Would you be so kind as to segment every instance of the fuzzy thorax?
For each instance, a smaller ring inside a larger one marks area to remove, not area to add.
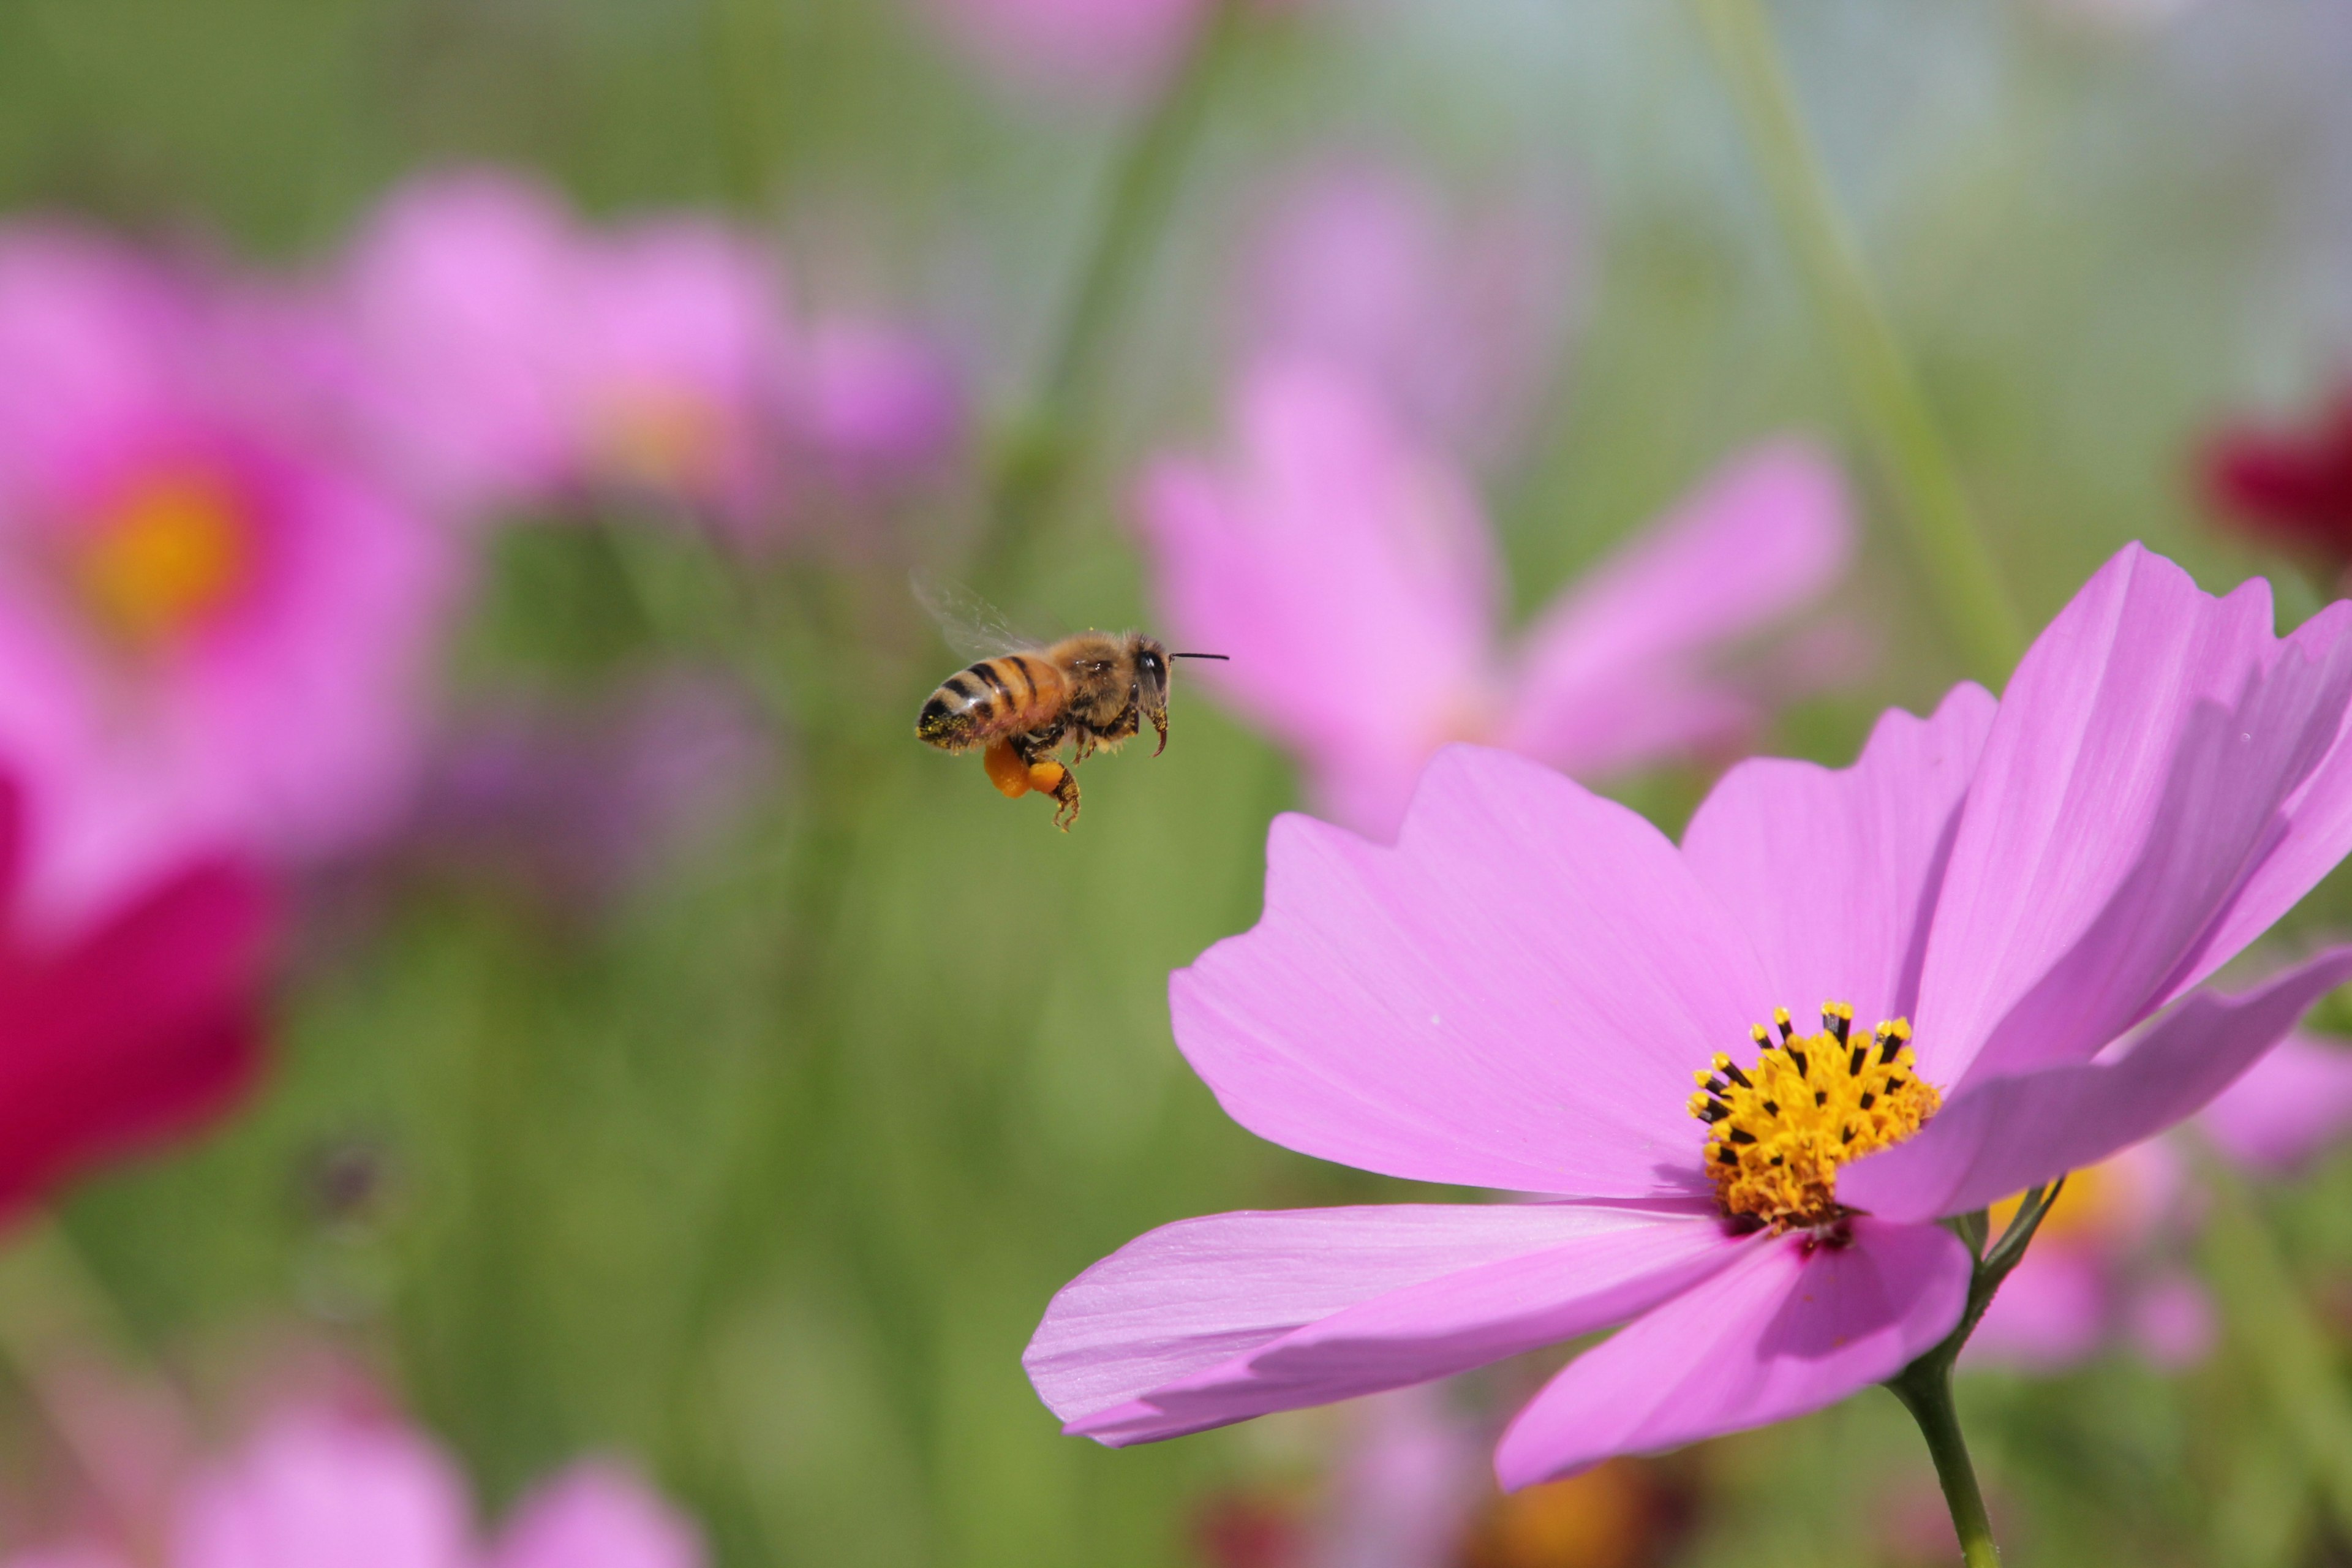
[[[1759,1053],[1745,1071],[1721,1052],[1696,1076],[1701,1089],[1687,1102],[1692,1114],[1707,1124],[1706,1167],[1727,1216],[1782,1230],[1831,1224],[1844,1214],[1835,1199],[1835,1175],[1842,1163],[1909,1138],[1938,1110],[1941,1096],[1916,1072],[1909,1024],[1901,1018],[1881,1024],[1869,1041],[1851,1040],[1853,1006],[1835,1002],[1823,1005],[1821,1033],[1799,1037],[1785,1008],[1775,1010],[1776,1038],[1760,1024],[1752,1030]]]

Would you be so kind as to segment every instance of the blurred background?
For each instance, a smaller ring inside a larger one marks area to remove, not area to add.
[[[1115,1453],[1059,1435],[1019,1359],[1051,1293],[1133,1235],[1190,1214],[1433,1195],[1264,1144],[1225,1120],[1169,1037],[1166,974],[1256,919],[1268,820],[1300,807],[1386,833],[1419,759],[1446,738],[1517,744],[1678,828],[1717,772],[1750,749],[1845,762],[1879,710],[2004,671],[1905,531],[1915,497],[1840,322],[1884,322],[2027,630],[2127,540],[2146,540],[2217,591],[2268,573],[2286,626],[2336,595],[2352,531],[2352,9],[2339,0],[21,0],[0,10],[0,763],[16,790],[8,974],[28,1066],[0,1132],[24,1148],[0,1268],[0,1546],[25,1563],[225,1568],[363,1560],[330,1531],[268,1556],[220,1496],[383,1463],[454,1543],[398,1563],[576,1568],[846,1563],[1571,1568],[1938,1563],[1953,1555],[1925,1453],[1889,1398],[1501,1500],[1486,1452],[1557,1353],[1444,1387]],[[2273,1101],[2082,1183],[2036,1248],[2051,1272],[1971,1356],[1961,1399],[2004,1539],[2021,1563],[2296,1564],[2352,1561],[2352,1101],[2345,1058],[2314,1037]],[[922,599],[988,600],[1035,637],[1129,625],[1234,661],[1177,668],[1169,744],[1090,762],[1075,828],[912,737],[916,710],[970,656]],[[1739,37],[1765,38],[1819,159],[1807,169],[1738,93]],[[2289,943],[2352,918],[2340,877],[2289,922]],[[1852,248],[1774,195],[1821,178]]]

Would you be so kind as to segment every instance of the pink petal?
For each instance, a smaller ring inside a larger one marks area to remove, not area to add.
[[[2224,600],[2203,595],[2179,568],[2134,545],[2105,565],[2034,644],[2010,685],[1970,790],[1928,948],[1918,1022],[1923,1071],[1935,1082],[2088,1058],[2225,959],[2352,844],[2352,813],[2304,789],[2336,743],[2352,691],[2352,605],[2326,611],[2284,645],[2272,637],[2267,585],[2253,582]],[[2264,867],[2284,841],[2281,813],[2299,799],[2328,825],[2282,866]],[[2269,913],[2242,921],[2228,918],[2251,890]]]
[[[578,1464],[538,1489],[521,1505],[489,1559],[488,1568],[700,1568],[706,1557],[696,1530],[628,1468],[604,1461]]]
[[[1885,1217],[1912,1221],[1964,1214],[2104,1159],[2197,1112],[2271,1047],[2315,1000],[2352,975],[2352,947],[2337,947],[2240,996],[2194,994],[2118,1056],[2091,1063],[2070,1063],[2008,1077],[1974,1078],[1911,1140],[1856,1161],[1838,1175],[1840,1201]]]
[[[1497,1476],[1508,1490],[1573,1474],[1615,1455],[1651,1452],[1816,1411],[1894,1374],[1944,1338],[1959,1320],[1972,1266],[1966,1247],[1941,1227],[1882,1224],[1864,1217],[1853,1222],[1852,1245],[1822,1247],[1794,1232],[1748,1250],[1732,1266],[1652,1311],[1564,1368],[1509,1426],[1496,1451]]]
[[[1347,769],[1365,756],[1409,771],[1446,738],[1478,727],[1500,579],[1484,519],[1465,481],[1435,454],[1421,447],[1371,393],[1339,374],[1299,362],[1259,364],[1242,385],[1235,414],[1239,451],[1224,465],[1164,458],[1148,472],[1139,492],[1139,519],[1153,561],[1160,614],[1174,646],[1229,655],[1231,663],[1190,666],[1187,670],[1320,770]],[[1394,817],[1350,824],[1385,835]]]
[[[2273,1172],[2285,1171],[2315,1156],[2352,1129],[2352,1048],[2299,1031],[2290,1034],[2210,1104],[2199,1117],[2198,1127],[2224,1153],[2243,1165]]]
[[[185,1495],[173,1532],[173,1568],[472,1568],[465,1483],[448,1460],[423,1438],[398,1429],[362,1426],[330,1417],[304,1415],[279,1420],[233,1463],[200,1479]]]
[[[1841,474],[1828,457],[1803,441],[1783,440],[1752,449],[1726,465],[1701,490],[1585,577],[1545,614],[1528,637],[1505,745],[1585,775],[1653,761],[1662,750],[1703,742],[1750,713],[1729,689],[1706,679],[1703,659],[1820,595],[1843,573],[1855,539]]]
[[[1626,1208],[1568,1205],[1436,1205],[1235,1214],[1177,1223],[1149,1234],[1082,1275],[1055,1299],[1024,1361],[1042,1397],[1077,1431],[1114,1446],[1172,1436],[1279,1410],[1320,1404],[1441,1377],[1619,1321],[1728,1264],[1742,1250],[1708,1204]]]
[[[1882,718],[1857,763],[1841,772],[1781,759],[1750,759],[1729,772],[1700,806],[1684,837],[1685,861],[1748,931],[1771,978],[1773,996],[1802,1019],[1830,999],[1852,1002],[1863,1026],[1913,1012],[1927,933],[1958,819],[1996,704],[1981,687],[1956,687],[1929,721],[1892,710]]]
[[[1454,746],[1431,763],[1393,850],[1303,817],[1279,817],[1271,832],[1265,912],[1254,931],[1219,943],[1171,982],[1173,1029],[1180,1047],[1234,1118],[1265,1138],[1318,1156],[1413,1179],[1581,1196],[1631,1197],[1707,1190],[1698,1162],[1703,1135],[1685,1110],[1694,1073],[1716,1049],[1740,1047],[1767,994],[1753,951],[1669,843],[1642,818],[1541,766],[1500,752]]]

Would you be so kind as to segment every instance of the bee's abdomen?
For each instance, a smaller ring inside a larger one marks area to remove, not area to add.
[[[940,685],[923,706],[916,726],[919,738],[934,746],[960,750],[1002,735],[1021,733],[1049,720],[1062,700],[1063,685],[1057,671],[1040,658],[1015,653],[975,663]]]

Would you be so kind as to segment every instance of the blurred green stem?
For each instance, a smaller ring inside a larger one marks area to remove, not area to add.
[[[1911,552],[1970,673],[1997,689],[2026,645],[2025,628],[1980,534],[1958,469],[1897,338],[1876,297],[1831,191],[1815,147],[1800,116],[1762,0],[1693,0],[1739,112],[1773,207],[1834,346],[1854,403],[1895,491]]]
[[[1164,229],[1215,84],[1240,31],[1240,0],[1218,0],[1188,53],[1116,161],[1097,231],[1054,334],[1034,405],[1000,455],[974,575],[983,584],[999,584],[1017,573],[1038,535],[1053,525],[1065,488],[1090,444],[1110,352]]]
[[[2236,1172],[2219,1157],[2201,1152],[2197,1166],[2210,1205],[2202,1241],[2209,1278],[2231,1333],[2295,1447],[2307,1474],[2315,1478],[2338,1530],[2352,1536],[2352,1413],[2327,1336],[2303,1300],[2270,1226]]]

